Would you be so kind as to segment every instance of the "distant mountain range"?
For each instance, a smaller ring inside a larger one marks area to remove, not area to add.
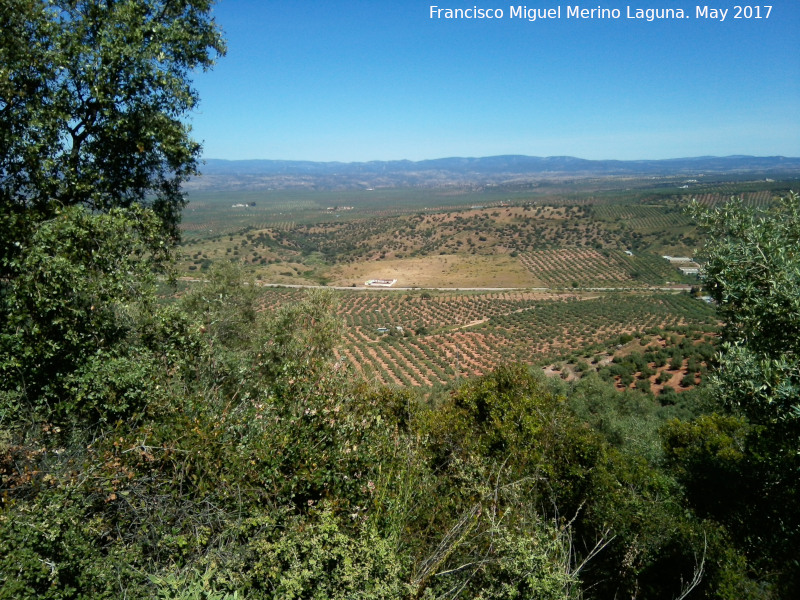
[[[478,158],[456,157],[417,161],[324,162],[273,160],[233,160],[207,159],[201,168],[202,174],[187,185],[187,189],[345,189],[379,187],[437,187],[451,185],[493,185],[552,179],[623,176],[624,177],[722,175],[750,175],[762,177],[800,177],[800,158],[776,156],[766,157],[744,156],[678,158],[661,160],[589,160],[566,156],[542,157],[506,155]]]

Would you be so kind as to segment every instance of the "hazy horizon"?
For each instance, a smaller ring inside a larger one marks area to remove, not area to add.
[[[340,163],[344,164],[382,162],[413,162],[413,163],[454,159],[475,160],[504,157],[519,157],[541,159],[567,158],[597,162],[613,161],[624,162],[633,162],[646,161],[651,162],[681,160],[707,159],[746,158],[762,159],[767,158],[780,158],[796,160],[800,160],[800,155],[792,156],[776,154],[772,155],[738,154],[690,156],[676,156],[660,158],[652,158],[648,157],[627,159],[607,158],[590,159],[581,156],[563,155],[533,155],[505,153],[481,156],[456,155],[429,157],[417,159],[398,158],[394,159],[338,160],[287,159],[275,157],[261,158],[242,158],[232,159],[213,156],[204,156],[203,161],[249,162],[254,161],[299,162]]]

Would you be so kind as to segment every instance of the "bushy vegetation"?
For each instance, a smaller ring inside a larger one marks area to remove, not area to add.
[[[173,302],[155,302],[153,272],[168,266],[157,219],[147,208],[93,213],[75,206],[39,223],[11,264],[13,275],[3,286],[2,377],[2,519],[0,525],[1,595],[18,598],[137,597],[349,598],[526,597],[609,597],[640,594],[670,599],[691,588],[697,597],[776,597],[793,586],[791,556],[792,515],[768,510],[751,513],[764,499],[731,488],[744,482],[793,506],[790,479],[776,479],[791,460],[783,448],[753,434],[767,427],[789,427],[791,420],[757,421],[749,414],[704,414],[715,400],[665,404],[639,392],[619,392],[592,376],[571,384],[537,378],[525,367],[502,367],[427,401],[409,391],[368,387],[335,354],[342,330],[330,293],[315,292],[269,311],[258,311],[259,292],[234,264],[212,266],[205,284],[194,286]],[[668,356],[655,347],[619,361],[640,372]],[[689,338],[674,336],[675,349],[703,356],[710,351]]]

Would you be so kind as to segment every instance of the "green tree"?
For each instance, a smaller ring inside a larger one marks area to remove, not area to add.
[[[197,95],[188,77],[195,69],[207,69],[224,50],[223,38],[210,15],[211,0],[5,0],[0,7],[0,213],[0,230],[6,232],[0,250],[1,273],[6,276],[6,258],[16,253],[17,245],[39,221],[51,218],[59,206],[82,205],[98,211],[144,202],[152,206],[169,232],[174,234],[184,201],[179,186],[195,172],[201,147],[189,137],[189,127],[181,118],[197,104]]]
[[[200,285],[195,285],[181,298],[181,305],[184,310],[201,322],[207,336],[215,342],[232,349],[244,347],[251,350],[252,340],[257,331],[256,306],[258,291],[254,281],[247,278],[241,263],[221,262],[215,264],[209,269],[206,282]]]
[[[211,14],[210,0],[6,0],[0,6],[0,375],[2,408],[9,411],[14,403],[48,409],[64,407],[67,413],[96,420],[128,413],[121,389],[129,389],[137,369],[122,368],[115,362],[133,347],[125,341],[132,329],[129,309],[152,290],[152,269],[163,266],[176,235],[180,209],[185,203],[179,187],[196,169],[200,146],[191,139],[183,117],[198,102],[189,77],[194,70],[209,68],[225,48]]]
[[[300,302],[281,307],[265,328],[258,358],[259,370],[279,392],[285,395],[305,395],[307,388],[312,389],[327,377],[338,371],[343,363],[334,362],[334,349],[341,339],[342,320],[335,315],[335,297],[327,290],[310,290]]]
[[[717,368],[712,378],[722,405],[735,416],[746,417],[748,426],[738,466],[744,486],[754,488],[752,503],[737,509],[733,498],[723,498],[715,504],[714,515],[738,534],[751,559],[760,566],[779,573],[778,590],[787,597],[796,596],[800,587],[800,555],[797,550],[800,539],[800,402],[800,195],[792,193],[765,210],[747,206],[739,199],[710,211],[695,204],[691,210],[709,237],[704,249],[706,284],[724,322],[723,337]],[[681,435],[677,424],[667,431],[667,450],[675,458],[683,455],[706,456],[707,460],[693,459],[691,464],[678,464],[685,483],[707,480],[709,472],[724,478],[727,465],[720,467],[719,452],[709,448],[719,436],[709,436],[698,421],[698,430],[707,439],[701,443]]]
[[[138,207],[111,210],[108,214],[92,214],[82,207],[71,207],[38,226],[28,242],[8,265],[18,275],[4,284],[0,305],[5,321],[0,328],[0,422],[6,418],[16,418],[31,408],[43,419],[63,422],[67,418],[87,419],[91,422],[127,415],[141,403],[149,377],[141,381],[147,353],[132,340],[140,314],[153,310],[155,270],[165,262],[168,251],[160,235],[157,217],[151,211]],[[21,414],[14,407],[27,409]]]
[[[739,200],[735,200],[718,209],[705,211],[694,205],[693,212],[710,239],[704,248],[706,286],[718,305],[719,314],[724,322],[722,354],[716,377],[725,401],[730,407],[744,413],[752,423],[764,425],[788,425],[796,434],[800,433],[800,296],[800,195],[791,193],[765,212],[746,206]]]

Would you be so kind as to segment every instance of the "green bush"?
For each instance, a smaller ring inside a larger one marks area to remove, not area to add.
[[[306,518],[289,518],[265,527],[262,522],[258,530],[250,534],[244,550],[243,564],[237,568],[240,579],[237,584],[248,599],[255,600],[262,598],[348,600],[355,598],[366,600],[396,599],[409,596],[409,585],[403,581],[404,561],[396,553],[396,544],[384,538],[376,531],[368,526],[346,521],[328,506],[312,510]]]
[[[92,504],[90,498],[71,490],[45,490],[32,502],[19,504],[3,511],[0,517],[0,598],[62,600],[84,598],[118,598],[124,588],[133,595],[142,595],[145,581],[133,566],[137,558],[137,549],[116,543],[111,533],[112,524]]]
[[[153,310],[155,271],[163,266],[168,257],[160,238],[159,220],[154,213],[141,208],[115,209],[105,214],[94,214],[81,207],[73,207],[40,224],[29,243],[11,263],[15,276],[3,285],[3,323],[0,327],[0,389],[12,391],[27,410],[53,422],[81,422],[84,426],[126,418],[141,410],[152,392],[149,357],[133,347],[139,313]]]

